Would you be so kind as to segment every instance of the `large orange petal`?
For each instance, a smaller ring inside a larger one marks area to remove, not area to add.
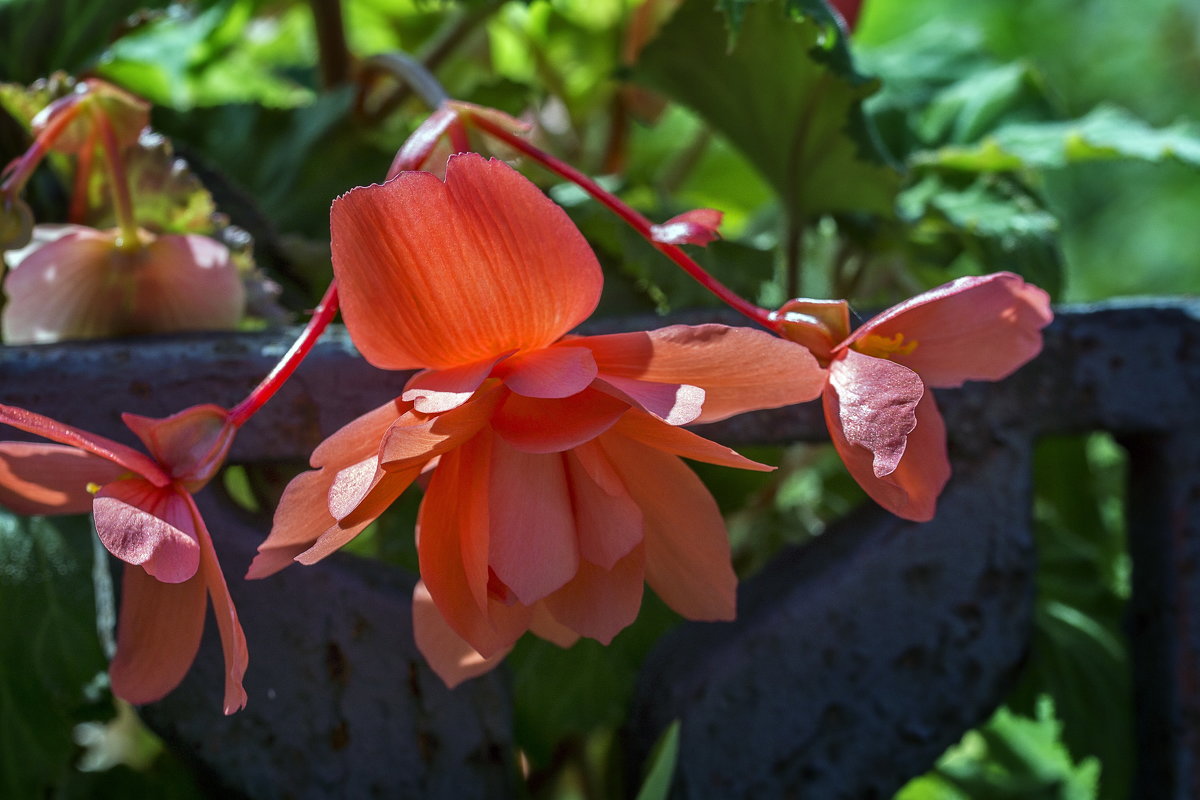
[[[204,623],[206,604],[206,576],[198,573],[186,582],[170,584],[158,581],[138,566],[126,565],[122,584],[121,603],[117,628],[117,650],[109,669],[111,686],[114,694],[130,703],[141,704],[157,701],[176,687],[192,664],[199,646]]]
[[[488,672],[503,660],[511,648],[503,648],[496,651],[489,657],[483,657],[449,626],[433,601],[425,584],[419,580],[413,594],[413,626],[414,638],[418,648],[430,666],[450,689],[466,680]]]
[[[333,267],[340,286],[342,312],[358,350],[374,365],[387,369],[423,368],[444,369],[513,351],[546,347],[584,320],[595,308],[603,281],[596,257],[566,214],[526,179],[503,162],[486,160],[473,153],[450,157],[444,184],[428,172],[407,172],[382,185],[355,189],[334,201],[331,217]]]
[[[232,714],[245,706],[248,699],[242,683],[248,664],[248,649],[245,636],[215,552],[211,537],[191,495],[185,495],[201,544],[201,571],[213,608],[222,645],[225,668],[225,683],[223,709],[225,714]]]
[[[825,414],[832,441],[848,470],[859,484],[878,504],[900,517],[915,521],[927,521],[934,516],[937,500],[950,475],[950,468],[946,447],[945,426],[932,393],[927,391],[916,406],[916,427],[908,434],[906,447],[897,465],[890,473],[880,476],[875,472],[873,454],[864,447],[850,443],[842,430],[838,414],[836,397],[830,391],[825,394]]]
[[[601,436],[600,442],[614,467],[645,517],[645,570],[647,582],[668,605],[686,618],[702,620],[730,620],[735,616],[737,579],[733,571],[726,527],[714,499],[697,476],[677,458],[618,434],[614,431]]]
[[[778,407],[814,399],[819,396],[825,375],[813,356],[803,347],[758,330],[714,324],[694,326],[675,325],[653,331],[578,338],[569,343],[593,349],[601,377],[613,376],[670,384],[687,384],[699,387],[705,391],[703,410],[697,422],[711,422],[751,410]]]
[[[629,408],[628,404],[608,394],[591,388],[570,397],[555,399],[539,399],[508,393],[492,417],[491,424],[496,433],[513,447],[528,453],[548,453],[565,451],[595,438],[614,424]]]
[[[566,462],[581,559],[609,570],[643,540],[643,515],[597,443],[590,442],[567,453]]]
[[[489,529],[488,492],[491,437],[478,436],[462,447],[444,455],[435,471],[419,512],[417,537],[420,572],[434,602],[449,626],[483,657],[488,658],[508,649],[528,627],[532,611],[522,604],[504,605],[488,594],[489,576],[487,562]]]
[[[177,583],[190,579],[197,571],[200,561],[200,546],[186,496],[174,488],[159,488],[140,478],[129,478],[109,483],[100,489],[93,500],[93,512],[96,530],[101,541],[113,555],[129,564],[140,565],[148,574],[165,583]]]
[[[727,446],[714,442],[682,428],[670,425],[652,416],[634,409],[627,412],[612,428],[612,432],[636,440],[657,450],[698,461],[737,468],[758,471],[771,471],[776,468],[746,458]]]
[[[849,350],[844,352],[830,364],[828,385],[823,395],[827,421],[832,413],[836,418],[839,434],[851,444],[866,449],[873,454],[873,473],[877,478],[894,471],[905,451],[907,437],[916,425],[916,409],[918,402],[926,392],[919,376],[907,368],[886,360]]]
[[[871,334],[890,338],[900,333],[904,343],[916,342],[916,346],[909,354],[895,353],[891,358],[919,373],[926,384],[938,387],[957,387],[967,380],[997,380],[1005,377],[1037,355],[1042,347],[1041,330],[1053,319],[1047,292],[1010,273],[1002,272],[980,277],[964,277],[913,298],[880,314],[859,328],[846,342],[853,343]]]
[[[172,480],[157,463],[144,454],[117,442],[73,427],[44,416],[13,406],[0,405],[0,423],[5,424],[65,445],[76,447],[110,461],[144,477],[156,486],[168,486]]]
[[[574,576],[579,565],[579,551],[571,502],[563,456],[557,453],[533,454],[519,451],[497,437],[493,442],[489,495],[490,536],[489,547],[489,565],[498,577],[524,605],[531,605],[563,586]]]
[[[163,235],[147,244],[135,256],[137,268],[135,287],[127,323],[133,331],[158,332],[213,330],[228,330],[236,327],[245,310],[245,293],[240,274],[227,247],[206,235]]]
[[[585,561],[580,563],[576,576],[562,588],[545,598],[544,605],[557,621],[581,635],[596,639],[604,644],[609,644],[614,636],[634,621],[641,606],[645,576],[645,557],[643,547],[639,546],[617,562],[610,570]]]
[[[88,490],[88,484],[101,485],[115,480],[126,470],[118,465],[74,447],[54,444],[19,442],[0,442],[0,505],[23,515],[88,513],[92,509],[93,496]]]

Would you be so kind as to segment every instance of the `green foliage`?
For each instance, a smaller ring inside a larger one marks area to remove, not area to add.
[[[642,786],[637,795],[636,800],[666,800],[668,795],[678,756],[679,747],[680,723],[678,719],[669,725],[655,745],[648,759],[649,769]]]

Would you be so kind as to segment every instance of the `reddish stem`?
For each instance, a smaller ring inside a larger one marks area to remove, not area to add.
[[[88,134],[86,145],[78,155],[74,185],[67,221],[77,224],[83,224],[85,219],[89,202],[89,187],[95,150],[95,131]]]
[[[36,137],[26,152],[9,164],[0,175],[4,179],[0,185],[0,193],[7,193],[15,196],[20,193],[38,165],[65,129],[78,115],[80,107],[79,101],[84,95],[71,95],[72,101],[68,103],[57,113]]]
[[[337,283],[335,278],[331,283],[304,330],[273,369],[247,397],[229,412],[229,421],[239,428],[268,401],[290,377],[311,350],[322,333],[338,311]]]
[[[657,241],[653,238],[652,223],[648,219],[604,189],[585,174],[539,149],[520,137],[491,122],[482,115],[467,115],[471,123],[480,129],[533,159],[547,169],[578,186],[622,219],[705,288],[727,304],[756,323],[770,330],[778,332],[778,324],[771,316],[770,312],[747,301],[713,277],[678,246]]]
[[[110,120],[95,104],[90,109],[104,151],[114,208],[114,214],[120,234],[116,245],[123,250],[135,250],[142,247],[131,197],[128,180],[121,156],[121,148]]]

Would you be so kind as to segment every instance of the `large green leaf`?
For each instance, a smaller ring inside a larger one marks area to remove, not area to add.
[[[738,34],[731,46],[723,15],[704,2],[686,2],[642,54],[633,77],[689,106],[740,150],[774,188],[793,219],[801,220],[824,213],[863,212],[890,215],[900,175],[890,166],[862,110],[862,102],[877,86],[851,70],[837,27],[825,11],[821,17],[807,12],[811,4],[765,2],[737,3]]]
[[[0,785],[0,797],[43,797],[70,772],[75,750],[70,734],[77,723],[104,713],[90,704],[84,689],[107,666],[98,639],[92,573],[93,566],[92,533],[86,518],[55,519],[23,518],[2,511],[0,515],[0,651]]]
[[[972,145],[947,147],[915,155],[916,163],[954,169],[981,172],[1060,168],[1075,163],[1103,160],[1138,160],[1152,162],[1173,160],[1194,166],[1200,166],[1200,128],[1195,123],[1183,122],[1164,128],[1155,128],[1127,111],[1110,106],[1100,106],[1079,119],[1064,121],[1011,124],[1002,127]]]

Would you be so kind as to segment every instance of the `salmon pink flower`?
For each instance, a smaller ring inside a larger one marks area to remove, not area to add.
[[[425,471],[432,471],[419,513],[417,537],[421,580],[413,599],[416,642],[437,673],[450,685],[492,666],[527,629],[563,645],[583,635],[606,643],[637,616],[645,582],[685,618],[729,620],[735,612],[735,583],[725,526],[714,500],[679,457],[749,469],[769,469],[677,426],[816,398],[825,378],[812,354],[765,332],[717,325],[675,326],[653,331],[584,337],[566,335],[595,309],[602,286],[601,269],[586,242],[562,210],[505,163],[466,154],[450,158],[444,182],[426,172],[403,172],[386,184],[356,189],[335,201],[331,214],[333,262],[347,328],[366,360],[383,369],[418,369],[401,396],[350,423],[316,448],[308,471],[289,484],[248,577],[264,577],[295,561],[314,563],[355,536]]]
[[[39,225],[34,228],[33,241],[22,249],[4,253],[9,270],[3,285],[8,298],[2,317],[4,340],[11,345],[137,334],[234,328],[243,315],[245,301],[242,280],[226,246],[203,235],[165,235],[156,237],[140,230],[140,241],[129,247],[118,230],[104,231],[76,225]]]
[[[806,346],[827,369],[827,381],[822,394],[826,420],[833,443],[851,474],[876,502],[904,519],[923,521],[933,518],[938,497],[950,474],[944,424],[932,393],[926,387],[954,388],[969,380],[998,380],[1007,376],[1041,352],[1043,328],[1053,319],[1047,293],[1014,274],[1005,272],[978,277],[964,277],[924,293],[879,314],[850,334],[848,306],[844,301],[792,300],[774,314],[780,334]]]
[[[223,408],[203,404],[159,420],[126,413],[122,418],[149,450],[150,456],[118,443],[18,408],[0,405],[0,422],[58,443],[0,442],[0,504],[23,514],[67,514],[92,512],[100,540],[113,555],[125,562],[115,657],[109,671],[113,693],[134,704],[157,701],[177,686],[195,658],[203,628],[208,597],[212,601],[225,657],[224,713],[234,713],[246,704],[242,681],[248,660],[246,643],[209,534],[191,496],[214,476],[224,459],[235,430]]]

